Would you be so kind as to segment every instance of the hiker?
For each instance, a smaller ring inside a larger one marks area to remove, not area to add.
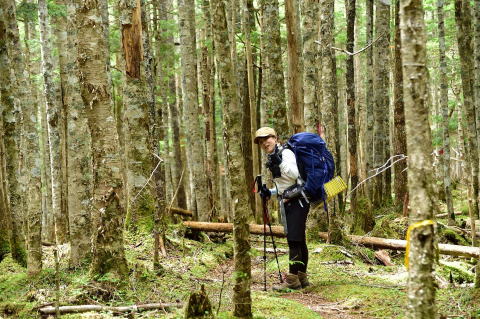
[[[290,289],[298,289],[307,287],[309,284],[307,276],[308,252],[305,233],[307,216],[309,211],[310,205],[304,193],[299,193],[286,199],[286,192],[298,186],[300,176],[296,161],[295,154],[289,149],[285,148],[280,144],[276,133],[274,129],[269,127],[262,127],[256,131],[254,143],[259,144],[261,148],[268,156],[267,166],[271,172],[275,186],[273,189],[269,189],[264,185],[259,191],[261,197],[269,199],[273,195],[277,195],[281,214],[282,223],[285,229],[289,248],[289,271],[283,284],[273,287],[273,289],[278,291]]]

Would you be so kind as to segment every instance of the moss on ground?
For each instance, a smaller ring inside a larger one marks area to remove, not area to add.
[[[182,238],[181,228],[171,226],[167,235],[168,256],[160,259],[165,272],[158,276],[153,270],[152,252],[153,242],[150,233],[138,231],[126,233],[126,254],[130,269],[129,277],[124,283],[107,276],[95,281],[88,276],[88,269],[67,270],[67,263],[62,261],[62,271],[60,277],[62,305],[94,304],[98,303],[115,306],[139,303],[186,301],[192,291],[197,291],[204,283],[215,314],[219,308],[218,318],[231,318],[233,282],[232,265],[233,251],[231,237],[224,243],[203,243]],[[268,292],[263,292],[263,254],[252,250],[252,294],[254,318],[260,319],[275,318],[323,318],[316,310],[329,303],[334,304],[346,314],[357,314],[361,318],[404,318],[406,309],[406,272],[402,264],[401,256],[392,259],[398,265],[390,267],[375,265],[374,251],[363,247],[345,247],[323,244],[311,239],[309,243],[310,255],[308,271],[312,285],[304,290],[286,294],[271,292],[270,287],[278,282],[278,268],[273,254],[268,254],[267,275]],[[32,278],[27,277],[25,268],[18,266],[9,256],[0,263],[0,316],[8,318],[37,318],[36,307],[54,300],[54,286],[55,277],[51,262],[46,262],[46,268],[39,276]],[[474,288],[452,288],[437,290],[437,305],[440,314],[457,314],[466,318],[480,309],[480,294]],[[160,311],[140,313],[135,318],[183,318],[183,310],[179,309],[167,314]],[[112,313],[94,314],[74,314],[61,316],[68,319],[93,318],[115,318]],[[447,279],[454,265],[437,267],[437,273]],[[288,268],[288,255],[280,254],[279,261],[281,270],[285,272]],[[468,271],[469,265],[464,263],[467,276],[459,274],[465,284],[473,279]],[[305,296],[310,298],[308,302],[301,301]],[[457,285],[462,281],[454,277]]]

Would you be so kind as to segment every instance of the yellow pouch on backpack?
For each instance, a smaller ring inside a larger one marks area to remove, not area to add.
[[[331,199],[340,193],[346,190],[347,189],[347,185],[339,175],[328,182],[324,184],[324,189],[327,195],[327,201]]]

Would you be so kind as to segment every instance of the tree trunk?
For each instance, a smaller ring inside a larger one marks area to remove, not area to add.
[[[390,50],[389,33],[390,11],[390,5],[382,0],[376,0],[375,29],[376,36],[381,38],[375,45],[373,49],[374,61],[373,69],[375,74],[373,86],[374,98],[374,168],[378,168],[382,166],[390,156],[389,139],[389,127],[388,123],[389,113],[389,60]],[[375,207],[379,207],[390,198],[390,187],[387,176],[390,174],[390,168],[385,171],[374,178],[374,186],[373,203]]]
[[[211,206],[208,197],[207,181],[205,168],[204,149],[204,144],[205,138],[199,123],[199,118],[198,89],[196,45],[195,28],[195,6],[193,0],[179,0],[180,46],[181,57],[182,79],[183,94],[185,111],[185,119],[188,124],[188,131],[187,138],[188,144],[191,154],[190,160],[196,204],[196,213],[199,221],[204,221],[210,220]]]
[[[124,118],[125,148],[127,175],[126,183],[127,199],[127,212],[126,223],[127,227],[139,218],[151,218],[155,209],[155,202],[153,190],[149,187],[145,187],[152,172],[152,157],[150,143],[149,103],[150,99],[146,81],[145,66],[146,61],[144,57],[145,49],[142,41],[147,36],[142,24],[141,17],[142,13],[140,0],[136,0],[128,4],[122,2],[121,13],[122,43],[123,55],[125,63],[125,84],[123,88],[123,100],[125,108]]]
[[[9,66],[10,62],[8,51],[10,43],[14,47],[19,44],[18,31],[15,14],[15,1],[3,0],[0,3],[0,8],[3,8],[3,16],[0,23],[0,57],[3,61],[0,64],[0,89],[3,123],[3,130],[4,134],[3,138],[6,164],[6,174],[8,186],[9,209],[8,213],[11,223],[11,228],[10,246],[13,259],[23,266],[27,264],[26,255],[24,234],[22,228],[24,221],[24,217],[22,201],[22,193],[19,180],[20,174],[20,166],[19,149],[21,121],[20,113],[22,111],[18,102],[14,100],[15,93],[16,79],[14,74]],[[11,63],[16,67],[19,63],[19,56],[12,56]]]
[[[443,10],[444,0],[438,0],[437,3],[438,27],[440,75],[439,79],[440,83],[440,101],[442,112],[443,121],[442,125],[443,145],[443,155],[441,156],[443,169],[443,177],[445,196],[447,205],[448,223],[450,225],[455,225],[455,217],[452,198],[451,189],[450,166],[450,144],[449,123],[450,119],[449,115],[448,96],[448,86],[446,54],[444,17],[444,8]]]
[[[50,41],[50,32],[47,20],[48,15],[46,3],[39,0],[39,14],[42,60],[42,70],[44,82],[44,88],[47,113],[47,122],[50,157],[50,165],[52,188],[52,207],[55,220],[55,224],[57,240],[62,243],[68,240],[68,217],[62,214],[62,205],[61,200],[62,196],[61,189],[62,177],[60,131],[61,114],[59,102],[56,93],[57,89],[53,77],[53,66]]]
[[[340,164],[339,124],[336,66],[335,55],[333,50],[334,42],[333,34],[334,30],[334,0],[320,0],[320,29],[319,36],[321,44],[320,45],[322,73],[323,97],[321,104],[322,120],[324,121],[326,141],[333,154],[336,165],[336,175],[341,175]],[[329,232],[332,243],[341,243],[343,240],[343,235],[341,229],[339,216],[334,213],[334,209],[330,208]],[[340,198],[338,202],[343,202]]]
[[[262,44],[262,58],[263,62],[262,67],[264,79],[262,92],[266,117],[261,119],[262,126],[267,125],[273,126],[276,130],[280,140],[285,140],[290,134],[287,118],[285,90],[285,84],[282,60],[282,52],[280,32],[279,11],[278,0],[261,0],[262,14],[262,34],[261,38]]]
[[[479,182],[478,178],[479,170],[479,161],[477,133],[475,120],[476,116],[474,101],[474,76],[473,72],[474,68],[472,38],[472,27],[471,23],[472,19],[471,11],[469,1],[465,0],[455,0],[455,15],[457,27],[457,37],[459,53],[461,65],[461,74],[464,104],[463,103],[467,124],[468,156],[468,160],[471,173],[470,187],[472,187],[473,211],[474,216],[479,217]]]
[[[318,95],[317,92],[320,86],[319,79],[319,68],[318,64],[319,60],[319,55],[318,44],[314,42],[317,40],[319,29],[319,0],[302,0],[302,13],[303,21],[302,25],[303,47],[303,53],[304,69],[303,76],[304,98],[304,114],[306,130],[310,132],[317,132],[317,126],[320,122],[320,115]]]
[[[302,83],[303,77],[303,64],[301,55],[302,49],[301,39],[300,20],[297,0],[289,0],[285,2],[285,16],[287,31],[288,72],[288,81],[289,101],[291,113],[292,132],[297,133],[305,130],[304,124],[303,87]]]
[[[373,44],[366,51],[366,63],[365,74],[366,72],[365,91],[366,117],[366,127],[365,142],[364,146],[366,157],[365,159],[367,176],[371,176],[374,174],[372,171],[374,167],[374,122],[373,83]],[[374,41],[373,34],[374,0],[366,0],[366,39],[367,45],[372,43]],[[373,201],[374,184],[371,182],[366,185],[367,193],[371,201]]]
[[[4,140],[5,136],[4,132],[3,119],[5,105],[3,103],[3,96],[0,102],[0,126],[0,262],[4,259],[7,254],[11,252],[10,246],[11,230],[11,219],[8,203],[7,190],[8,192],[6,181],[7,181],[7,177],[5,173],[5,169],[6,161]],[[5,36],[5,25],[2,19],[0,22],[0,84],[4,85],[4,79],[3,75],[5,71],[5,66],[9,65],[9,60],[7,54]],[[0,91],[1,95],[5,92]]]
[[[410,203],[410,224],[414,225],[418,222],[431,220],[435,218],[433,214],[432,169],[430,154],[432,150],[430,128],[428,120],[429,113],[426,101],[427,97],[426,84],[426,39],[423,7],[421,2],[402,1],[400,8],[402,55],[407,141],[409,171],[408,176],[408,183]],[[419,226],[411,226],[409,260],[408,301],[409,318],[435,318],[435,282],[433,276],[433,265],[435,261],[434,245],[435,239],[434,229],[433,225]]]
[[[357,154],[357,140],[356,117],[355,77],[354,58],[353,55],[348,55],[346,62],[346,87],[348,118],[348,147],[350,170],[349,169],[350,181],[350,189],[355,189],[358,183]],[[354,51],[355,37],[355,32],[356,0],[349,0],[346,4],[347,28],[347,42],[346,49],[349,53]],[[359,215],[357,211],[357,201],[356,192],[352,192],[350,200],[350,206],[351,212],[356,215]]]
[[[394,156],[399,155],[407,155],[405,129],[405,115],[404,110],[403,87],[402,65],[401,56],[401,44],[400,29],[399,12],[400,0],[396,0],[395,9],[395,38],[394,42],[395,46],[394,53],[394,130],[393,144],[394,148]],[[395,201],[398,206],[401,206],[407,193],[407,164],[405,159],[394,164],[394,173],[395,179],[394,183]]]
[[[248,210],[247,185],[245,185],[245,175],[243,171],[243,159],[241,145],[237,142],[242,135],[241,122],[242,112],[239,104],[233,66],[235,62],[231,57],[231,49],[235,50],[235,44],[230,42],[228,38],[228,31],[224,3],[220,0],[211,0],[214,41],[216,52],[217,69],[219,74],[222,99],[224,107],[224,125],[225,147],[227,155],[228,174],[231,185],[231,200],[234,219],[234,243],[235,281],[233,298],[234,308],[234,317],[252,318],[250,286],[251,282],[251,262],[249,252],[250,248],[249,239],[249,233],[247,221],[248,217]]]
[[[108,50],[103,31],[105,26],[102,20],[99,4],[89,1],[79,0],[77,10],[78,60],[81,77],[80,82],[81,92],[84,103],[88,109],[88,121],[92,136],[93,167],[94,171],[93,206],[94,223],[93,256],[91,272],[96,275],[102,275],[110,272],[121,277],[126,276],[128,271],[127,263],[125,258],[122,232],[125,213],[123,205],[123,186],[121,173],[122,163],[119,155],[118,138],[112,108],[111,92],[105,63]],[[84,57],[96,57],[88,59]]]

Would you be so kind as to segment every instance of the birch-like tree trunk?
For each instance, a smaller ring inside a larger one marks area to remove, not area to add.
[[[433,172],[430,155],[432,150],[430,127],[428,120],[429,112],[426,102],[427,98],[426,51],[426,39],[423,6],[421,2],[402,0],[400,8],[400,12],[404,90],[408,157],[408,185],[411,211],[410,212],[410,225],[411,225],[409,263],[408,296],[408,318],[435,318],[435,281],[433,275],[435,234],[433,225],[418,226],[418,222],[434,219],[433,208],[433,202],[434,196],[432,187],[433,179]]]
[[[472,34],[472,27],[471,23],[472,19],[470,4],[469,0],[455,0],[455,16],[457,27],[457,37],[459,53],[461,65],[461,75],[463,94],[463,104],[465,116],[467,124],[467,134],[468,146],[467,150],[469,166],[471,172],[470,187],[472,187],[473,214],[477,219],[479,215],[479,160],[478,145],[476,125],[476,114],[474,100],[474,70]]]
[[[55,218],[55,224],[56,238],[59,242],[63,242],[68,239],[68,218],[62,214],[61,195],[61,185],[62,181],[60,131],[61,112],[59,102],[56,93],[57,89],[53,77],[53,65],[51,51],[49,23],[48,22],[48,11],[44,0],[39,0],[39,11],[38,9],[40,28],[40,37],[42,57],[42,68],[47,116],[48,135],[50,156],[50,165],[52,189],[52,207]]]
[[[384,0],[376,0],[375,29],[375,33],[377,37],[381,37],[375,45],[373,49],[374,61],[373,69],[375,74],[373,83],[374,109],[374,149],[374,167],[379,168],[385,163],[390,156],[389,141],[389,127],[388,123],[389,113],[389,66],[390,44],[389,37],[390,7],[389,3]],[[384,202],[390,198],[390,186],[386,177],[390,172],[390,168],[385,171],[374,178],[374,184],[373,203],[375,207],[380,207]]]
[[[323,97],[321,104],[322,120],[324,121],[326,141],[333,154],[336,165],[336,175],[341,175],[340,163],[339,124],[336,64],[334,51],[330,48],[334,46],[334,39],[333,35],[334,29],[334,0],[320,0],[320,33],[319,31],[321,60],[322,72],[321,70],[322,77],[321,81],[323,86],[322,91]],[[329,241],[335,243],[339,243],[343,241],[343,235],[341,230],[339,216],[330,209],[329,232]],[[341,197],[338,202],[342,202]]]
[[[317,40],[319,29],[319,0],[302,0],[302,19],[303,54],[302,55],[304,63],[303,78],[304,102],[304,109],[305,129],[310,132],[317,132],[317,126],[320,122],[320,113],[318,95],[317,93],[320,87],[319,78],[319,68],[318,64],[319,60],[319,47],[315,40]]]
[[[123,204],[123,186],[121,172],[122,165],[119,153],[118,139],[112,107],[111,90],[105,63],[108,50],[103,32],[105,27],[101,17],[101,9],[97,2],[78,0],[77,14],[78,62],[80,73],[80,85],[82,98],[88,110],[88,121],[92,137],[92,146],[94,177],[93,200],[94,207],[93,211],[94,221],[93,258],[91,268],[91,272],[96,275],[102,275],[110,272],[121,277],[126,276],[128,269],[123,246],[123,226],[125,215]]]
[[[290,0],[285,2],[285,16],[287,31],[287,42],[288,64],[288,76],[287,80],[288,84],[289,99],[289,103],[291,114],[292,131],[295,133],[304,131],[304,124],[303,87],[302,83],[303,77],[303,64],[301,55],[302,51],[301,33],[300,26],[300,20],[297,0]]]
[[[22,228],[25,216],[23,212],[22,197],[19,178],[20,176],[20,151],[18,145],[20,144],[21,114],[21,108],[17,100],[14,99],[15,94],[16,78],[14,72],[8,67],[12,62],[12,65],[17,66],[19,56],[13,56],[10,60],[9,50],[12,55],[11,49],[19,45],[18,30],[15,13],[15,2],[8,0],[0,0],[0,20],[0,53],[3,63],[0,63],[0,90],[2,109],[3,124],[6,167],[6,172],[9,203],[9,210],[7,213],[11,221],[11,229],[10,246],[13,259],[25,267],[27,263],[24,232]]]
[[[61,0],[57,4],[65,6],[66,14],[56,16],[57,32],[57,44],[59,55],[60,78],[62,97],[62,101],[67,112],[67,131],[66,136],[67,140],[68,184],[68,200],[67,200],[69,216],[70,246],[70,258],[69,263],[71,267],[77,267],[89,257],[91,250],[91,230],[92,226],[91,215],[92,177],[91,140],[86,110],[78,90],[79,85],[76,47],[77,39],[76,30],[73,19],[75,12],[75,4],[70,0],[65,1]]]
[[[204,148],[205,138],[200,125],[198,97],[197,57],[196,52],[195,19],[194,4],[194,0],[179,0],[179,7],[180,40],[181,44],[180,49],[181,57],[182,79],[183,95],[185,110],[185,117],[188,127],[187,139],[189,148],[191,152],[190,162],[192,171],[193,183],[193,188],[195,193],[196,207],[192,207],[200,221],[208,221],[211,217],[211,206],[208,197],[207,181],[205,167]]]
[[[262,126],[266,125],[274,127],[281,140],[286,139],[290,134],[287,117],[285,89],[285,83],[282,60],[282,50],[280,33],[279,10],[278,0],[261,0],[262,14],[262,35],[261,35],[262,49],[263,91],[262,89],[264,107],[266,115],[261,121]]]
[[[395,15],[394,66],[394,118],[393,155],[407,155],[405,128],[405,118],[403,92],[403,77],[402,72],[401,49],[400,24],[399,17],[399,10],[400,0],[396,0],[395,7]],[[403,204],[407,193],[407,164],[405,159],[394,164],[394,174],[395,178],[394,183],[395,200],[397,205],[399,206]],[[399,158],[394,158],[395,160]]]
[[[450,144],[449,123],[450,119],[449,115],[448,94],[448,85],[446,53],[445,34],[443,0],[437,0],[438,31],[439,49],[439,54],[440,72],[439,76],[440,86],[440,101],[442,112],[443,121],[442,126],[443,148],[444,154],[441,156],[443,169],[443,177],[445,196],[447,205],[448,221],[448,225],[455,225],[455,217],[452,198],[451,189],[450,164]]]
[[[228,174],[231,185],[231,207],[234,218],[234,244],[235,282],[233,298],[234,308],[234,317],[251,318],[252,316],[250,287],[251,283],[251,268],[248,221],[248,198],[246,193],[248,187],[245,183],[245,178],[242,152],[240,142],[242,134],[241,122],[242,112],[237,94],[233,63],[231,56],[231,48],[235,49],[235,45],[229,41],[224,1],[218,0],[211,0],[211,8],[213,25],[214,43],[216,50],[216,64],[220,81],[220,86],[224,112],[224,126],[225,146],[227,157]]]
[[[356,110],[355,81],[355,75],[354,56],[348,54],[346,64],[346,71],[345,75],[346,79],[346,97],[348,117],[348,145],[349,161],[350,189],[354,189],[358,183],[357,146]],[[354,51],[355,37],[355,27],[356,5],[356,0],[349,0],[346,4],[347,30],[347,42],[346,49],[349,53]],[[357,215],[357,200],[356,193],[352,192],[350,200],[350,207],[352,212]]]
[[[142,13],[140,0],[134,0],[121,2],[121,8],[120,20],[122,31],[122,47],[125,66],[125,83],[123,89],[123,100],[125,109],[124,118],[125,148],[127,175],[126,183],[127,213],[126,222],[127,226],[138,218],[148,218],[153,215],[155,208],[155,199],[151,188],[145,186],[152,171],[152,156],[149,143],[149,101],[148,90],[145,75],[145,65],[143,39],[146,35],[141,20]]]

